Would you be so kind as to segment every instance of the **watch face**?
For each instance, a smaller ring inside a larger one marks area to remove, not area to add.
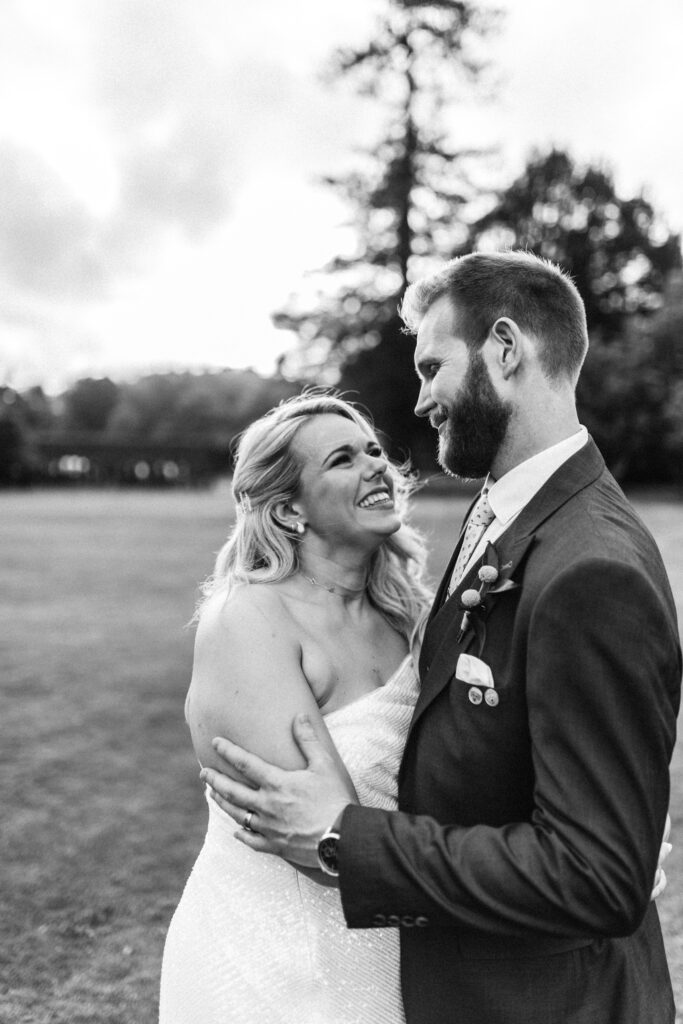
[[[330,872],[338,873],[338,854],[337,845],[338,841],[336,836],[325,836],[320,842],[318,848],[318,853],[320,860]]]

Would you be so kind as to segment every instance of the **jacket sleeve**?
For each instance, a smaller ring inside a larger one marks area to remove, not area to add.
[[[569,568],[549,583],[537,600],[529,624],[526,680],[530,739],[535,774],[534,807],[530,820],[510,822],[502,827],[439,822],[428,817],[349,806],[342,820],[340,850],[342,904],[350,927],[370,927],[409,916],[433,925],[463,927],[502,936],[536,932],[558,936],[627,935],[636,930],[648,906],[669,798],[669,762],[673,750],[681,666],[674,618],[647,578],[633,567],[595,558]]]

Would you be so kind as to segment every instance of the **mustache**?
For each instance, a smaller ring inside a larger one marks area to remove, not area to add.
[[[431,413],[429,417],[429,421],[432,428],[436,430],[449,418],[448,413],[441,407],[439,407]]]

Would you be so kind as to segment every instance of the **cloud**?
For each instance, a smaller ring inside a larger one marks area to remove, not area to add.
[[[0,269],[6,282],[13,282],[28,290],[50,294],[73,294],[90,295],[100,290],[103,278],[103,267],[99,247],[99,225],[47,163],[34,153],[6,141],[0,144],[0,191],[2,195],[3,215],[0,221]]]
[[[134,229],[142,221],[145,228],[170,225],[178,226],[190,239],[197,239],[213,229],[224,219],[229,210],[230,187],[231,143],[225,132],[215,129],[213,118],[200,109],[190,109],[174,115],[172,127],[159,137],[140,140],[130,146],[122,159],[120,168],[121,182],[119,217]]]
[[[59,32],[19,6],[4,11],[1,21],[6,29],[0,51],[10,53],[12,38],[31,59],[32,80],[41,87],[17,132],[20,118],[5,126],[0,147],[0,184],[3,196],[3,217],[0,223],[0,274],[8,286],[14,284],[26,292],[63,298],[103,296],[118,282],[153,264],[162,254],[169,231],[178,231],[194,243],[221,225],[230,211],[230,196],[242,173],[239,154],[240,117],[225,117],[225,107],[237,92],[232,72],[220,55],[206,59],[211,26],[182,0],[136,0],[72,2]],[[78,158],[74,147],[92,133],[90,150],[102,153],[100,164],[108,160],[113,187],[107,210],[97,217],[78,194],[79,181],[68,175]],[[45,143],[45,122],[40,115],[40,92],[48,109],[53,103],[63,127],[51,150]],[[39,56],[45,59],[43,82],[39,74]],[[16,97],[19,107],[28,94],[23,88]]]
[[[114,140],[120,186],[117,216],[123,232],[128,224],[133,234],[145,234],[156,227],[175,226],[195,240],[214,227],[228,214],[234,168],[238,162],[238,141],[221,109],[226,86],[226,68],[208,58],[206,32],[210,30],[194,6],[175,0],[122,0],[114,5],[105,0],[87,11],[92,38],[94,89],[107,130]]]
[[[37,293],[100,298],[163,261],[169,241],[181,237],[194,247],[226,228],[243,191],[258,179],[285,204],[293,172],[312,176],[333,166],[347,135],[350,142],[364,117],[347,97],[330,97],[314,80],[312,66],[283,59],[282,44],[299,31],[289,15],[259,0],[235,23],[235,4],[206,0],[201,5],[176,0],[65,0],[58,18],[48,0],[30,6],[13,5],[1,14],[0,55],[10,56],[18,48],[30,59],[30,75],[23,77],[18,104],[33,90],[25,119],[14,116],[0,153],[4,166],[1,179],[10,214],[0,226],[0,263],[4,278]],[[103,179],[107,201],[89,202]],[[13,61],[12,76],[20,75],[20,65]]]

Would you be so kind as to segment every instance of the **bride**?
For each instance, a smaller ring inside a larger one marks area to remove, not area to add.
[[[325,723],[328,750],[344,766],[351,800],[394,810],[398,767],[418,688],[412,657],[418,627],[431,602],[424,580],[425,550],[419,535],[404,521],[409,481],[388,461],[370,425],[353,406],[331,395],[307,393],[280,405],[251,426],[241,439],[233,482],[238,514],[233,532],[220,553],[199,609],[193,673],[185,710],[195,751],[202,766],[225,767],[213,751],[211,739],[220,734],[285,768],[303,767],[303,759],[290,730],[298,711]],[[346,927],[337,890],[321,872],[303,872],[277,857],[260,856],[235,839],[235,823],[210,799],[207,836],[170,926],[163,958],[160,999],[160,1024],[278,1024],[398,1024],[404,1019],[400,999],[398,929],[353,930]]]

